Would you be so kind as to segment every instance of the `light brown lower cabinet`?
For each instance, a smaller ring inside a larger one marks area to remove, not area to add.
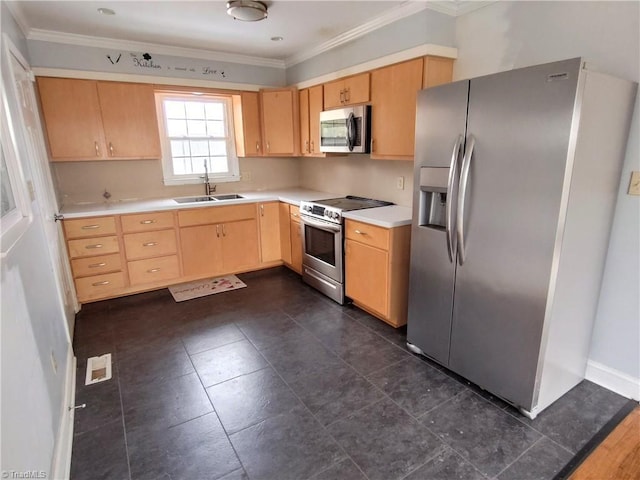
[[[299,207],[282,202],[279,204],[280,220],[280,236],[282,259],[285,265],[298,273],[302,274],[302,240],[301,227],[299,217]]]
[[[347,219],[345,230],[345,292],[357,306],[395,327],[403,326],[407,321],[407,309],[410,247],[410,225],[387,229],[377,226]]]
[[[280,262],[282,260],[281,245],[281,238],[280,217],[279,208],[280,202],[267,202],[257,204],[260,230],[260,250],[262,263]]]

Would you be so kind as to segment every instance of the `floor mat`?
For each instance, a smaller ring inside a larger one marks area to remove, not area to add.
[[[209,295],[230,291],[248,286],[234,275],[227,275],[225,276],[202,280],[176,285],[168,288],[176,302],[180,302]]]

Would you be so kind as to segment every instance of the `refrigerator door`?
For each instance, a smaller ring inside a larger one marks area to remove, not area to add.
[[[419,92],[417,113],[411,259],[407,341],[438,362],[447,365],[448,361],[455,274],[455,213],[459,165],[464,146],[469,80],[436,87]]]
[[[550,283],[557,229],[560,221],[560,205],[569,149],[571,128],[581,63],[580,58],[567,61],[516,70],[470,80],[467,149],[474,142],[473,154],[466,153],[462,171],[469,170],[466,186],[461,182],[459,203],[464,201],[463,240],[464,262],[457,268],[450,356],[450,368],[485,389],[527,409],[532,407],[545,311]]]

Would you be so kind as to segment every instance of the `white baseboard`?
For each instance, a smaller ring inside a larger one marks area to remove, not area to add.
[[[56,443],[52,469],[52,478],[57,479],[69,479],[70,473],[75,411],[73,407],[75,403],[76,368],[77,361],[70,344],[67,362],[65,393],[65,397],[63,401],[61,417]]]
[[[590,360],[587,363],[585,378],[590,381],[630,399],[640,401],[640,379],[611,368],[597,362]]]

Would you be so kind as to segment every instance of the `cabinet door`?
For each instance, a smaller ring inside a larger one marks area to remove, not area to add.
[[[308,103],[308,111],[309,119],[308,124],[310,148],[310,153],[313,155],[321,154],[320,149],[320,113],[323,109],[323,89],[322,84],[308,89],[309,94]]]
[[[299,106],[300,128],[300,150],[303,155],[307,155],[311,152],[310,145],[310,120],[309,97],[309,89],[304,89],[299,91]]]
[[[280,202],[279,205],[280,237],[281,247],[281,253],[282,259],[285,263],[290,265],[292,261],[291,254],[291,230],[290,209],[288,203]]]
[[[281,89],[279,90],[265,90],[261,91],[262,110],[263,127],[265,147],[264,152],[267,156],[292,155],[297,152],[295,129],[297,125],[294,114],[297,101],[294,97],[295,90],[291,89]]]
[[[221,230],[219,225],[201,225],[203,226],[185,227],[180,229],[180,241],[184,276],[203,276],[221,273],[223,268],[221,242]]]
[[[365,74],[356,75],[345,79],[345,104],[355,104],[368,102],[370,99],[370,73],[363,73]]]
[[[269,203],[263,203],[258,205],[259,212],[261,256],[263,263],[280,261],[282,257],[281,252],[280,227],[279,202],[273,202]]]
[[[241,221],[225,223],[221,225],[222,239],[222,258],[223,268],[225,273],[246,269],[259,265],[259,255],[257,223],[255,219]]]
[[[358,303],[386,317],[389,313],[389,252],[347,239],[345,246],[345,294]]]
[[[153,88],[150,84],[142,84],[111,82],[98,82],[97,84],[107,148],[106,157],[115,158],[153,159],[160,158],[160,146]]]
[[[426,56],[424,59],[423,87],[424,89],[451,82],[453,75],[453,59],[449,58]]]
[[[417,92],[422,88],[423,58],[413,60],[372,71],[371,84],[372,108],[372,158],[398,159],[411,160],[414,154],[416,106]]]
[[[293,269],[299,273],[302,273],[302,248],[303,250],[302,241],[301,226],[300,222],[298,222],[291,220],[290,226],[291,240],[291,265]]]
[[[77,160],[94,160],[106,157],[106,153],[98,94],[95,81],[59,78],[39,77],[37,81],[45,127],[52,161]]]
[[[323,98],[324,102],[324,107],[328,109],[339,107],[344,104],[343,94],[344,86],[344,80],[339,80],[323,84],[324,90]]]
[[[243,92],[238,96],[234,96],[234,114],[236,145],[237,155],[240,157],[254,157],[262,155],[262,143],[260,125],[259,96],[257,92]]]

